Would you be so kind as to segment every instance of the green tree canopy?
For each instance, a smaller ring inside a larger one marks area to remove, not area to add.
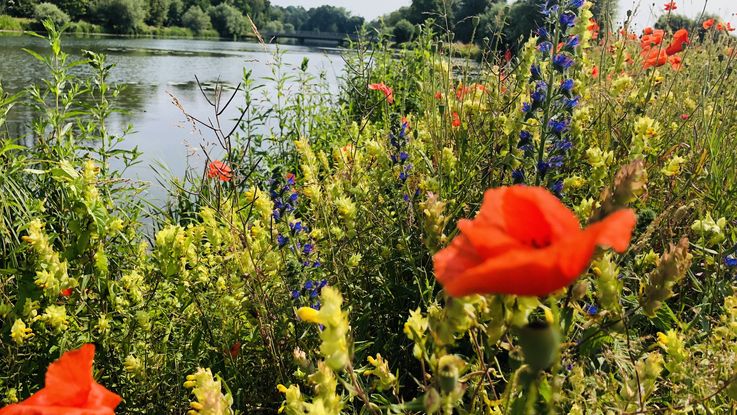
[[[217,6],[213,7],[209,10],[209,13],[213,27],[223,37],[229,37],[236,38],[244,35],[248,33],[249,23],[243,14],[236,8],[226,3],[222,3]]]
[[[185,12],[181,19],[182,25],[192,30],[195,34],[199,34],[206,30],[212,29],[212,26],[210,16],[206,13],[197,5],[193,5]]]

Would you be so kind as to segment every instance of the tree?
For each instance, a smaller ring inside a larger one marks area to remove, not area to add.
[[[403,19],[398,21],[394,27],[393,32],[394,38],[397,43],[404,43],[409,41],[413,38],[415,29],[414,25],[407,20]]]
[[[222,3],[217,6],[213,7],[209,10],[209,13],[213,27],[223,37],[229,37],[236,38],[245,35],[248,31],[249,24],[243,14],[234,7],[226,3]]]
[[[454,27],[455,39],[462,42],[470,42],[478,28],[481,16],[488,10],[490,6],[498,1],[496,0],[462,0],[454,14],[454,18],[456,22]]]
[[[198,6],[194,5],[189,8],[184,14],[181,19],[181,22],[183,26],[192,30],[196,34],[200,34],[206,30],[212,29],[212,26],[210,16],[206,13]]]
[[[108,29],[115,33],[120,33],[124,34],[135,33],[143,24],[146,17],[146,5],[143,0],[101,0],[97,3],[96,10],[96,14],[100,22]]]
[[[603,31],[607,31],[610,24],[614,28],[614,18],[617,14],[618,8],[618,0],[598,0],[594,2],[591,10],[594,18],[598,23]]]
[[[181,25],[181,19],[183,15],[184,11],[184,4],[182,0],[170,0],[168,14],[167,12],[166,26],[176,26]]]
[[[445,15],[445,9],[443,1],[450,1],[448,0],[412,0],[407,17],[408,21],[413,24],[420,24],[425,22],[429,18],[433,18],[437,20],[439,16]]]
[[[697,23],[692,19],[691,19],[686,16],[678,14],[665,14],[660,16],[655,25],[654,25],[656,29],[663,29],[669,31],[674,32],[679,29],[684,28],[690,31],[695,27]]]
[[[34,11],[34,7],[36,3],[35,0],[3,0],[5,8],[5,12],[12,16],[25,17],[31,17]]]
[[[544,17],[541,12],[542,6],[546,3],[545,0],[519,0],[509,6],[509,10],[506,19],[507,24],[504,30],[504,38],[506,47],[515,50],[519,47],[520,44],[525,42],[536,29],[544,24]]]
[[[344,8],[327,5],[323,5],[316,8],[312,8],[307,12],[308,18],[306,22],[302,26],[301,30],[325,32],[347,32],[350,26],[349,19],[350,21],[349,12]]]
[[[60,27],[69,22],[70,20],[69,15],[62,11],[60,8],[53,4],[44,2],[34,6],[34,17],[40,26],[44,20],[51,20],[56,27]]]
[[[146,20],[146,23],[153,26],[163,26],[167,19],[169,11],[170,0],[149,0],[149,5],[148,16]]]
[[[49,2],[54,4],[60,9],[69,15],[70,20],[77,20],[82,19],[88,17],[91,6],[91,0],[50,0]]]

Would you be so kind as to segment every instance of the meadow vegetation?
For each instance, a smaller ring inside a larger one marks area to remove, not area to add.
[[[217,139],[222,147],[202,171],[190,169],[183,178],[172,180],[168,205],[156,210],[145,203],[145,184],[128,179],[125,169],[110,169],[112,159],[127,167],[139,162],[137,151],[123,148],[125,133],[109,129],[105,121],[116,109],[117,87],[106,82],[112,68],[101,54],[88,52],[82,62],[71,62],[52,23],[46,22],[51,55],[34,55],[49,68],[46,80],[13,96],[0,90],[0,124],[17,105],[35,112],[27,147],[0,129],[0,401],[8,405],[23,401],[44,386],[44,370],[63,353],[93,343],[64,357],[90,363],[94,352],[94,381],[82,375],[88,392],[96,382],[123,398],[115,410],[119,414],[187,413],[191,414],[272,413],[300,414],[379,413],[507,414],[730,413],[737,399],[737,256],[737,168],[735,43],[726,24],[708,20],[697,28],[606,32],[592,19],[591,2],[568,0],[544,10],[545,22],[514,54],[481,50],[481,64],[453,57],[453,40],[430,22],[400,49],[386,37],[371,43],[357,42],[345,52],[346,68],[337,91],[308,71],[309,61],[292,68],[275,55],[272,77],[257,80],[246,67],[238,90],[209,92],[212,114],[182,114],[193,127]],[[227,104],[242,109],[238,121],[219,118]],[[71,68],[87,64],[92,75],[84,78]],[[95,413],[112,413],[110,400]],[[23,404],[8,407],[8,413],[22,413]],[[44,392],[55,388],[47,375]]]

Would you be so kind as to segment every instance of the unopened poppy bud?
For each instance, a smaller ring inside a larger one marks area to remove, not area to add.
[[[557,359],[560,345],[560,337],[558,331],[552,326],[544,322],[533,322],[520,329],[518,334],[520,344],[525,358],[525,362],[535,371],[541,371],[550,367]]]
[[[448,394],[454,391],[458,385],[458,381],[461,370],[465,365],[465,362],[459,357],[455,355],[445,355],[438,360],[438,382],[443,393]]]
[[[572,298],[574,301],[578,301],[584,298],[589,288],[589,284],[588,281],[580,281],[574,285],[572,291]]]
[[[426,413],[430,415],[436,413],[440,410],[441,398],[437,390],[431,387],[425,394],[423,398],[423,405]]]

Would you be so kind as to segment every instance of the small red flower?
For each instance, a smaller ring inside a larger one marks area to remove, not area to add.
[[[378,83],[369,84],[368,87],[371,90],[378,90],[382,92],[385,96],[386,100],[389,104],[393,104],[394,102],[393,89],[382,82]]]
[[[670,2],[665,4],[665,11],[672,11],[677,9],[677,5],[676,5],[675,1],[670,1]]]
[[[209,178],[216,178],[223,182],[229,182],[232,177],[232,171],[230,167],[224,162],[219,160],[213,160],[209,165],[207,174]]]
[[[240,341],[236,341],[230,348],[228,351],[228,355],[233,358],[237,357],[241,351],[241,347],[242,345]]]
[[[0,409],[0,415],[114,415],[114,410],[121,401],[120,397],[93,380],[92,370],[95,347],[91,344],[86,344],[79,349],[66,352],[57,360],[49,365],[45,378],[45,386],[23,402],[10,405]]]
[[[689,43],[688,35],[688,31],[685,29],[680,29],[674,33],[672,43],[666,48],[666,54],[669,56],[675,55],[683,50],[683,45]]]
[[[719,31],[724,31],[725,29],[725,27],[723,23],[720,22],[716,24],[716,30]]]
[[[69,297],[72,293],[72,288],[69,288],[62,290],[60,293],[61,296],[65,297]]]
[[[598,77],[599,75],[599,70],[598,66],[594,65],[591,72],[592,77]]]
[[[635,213],[629,209],[617,211],[602,220],[582,229],[575,215],[545,188],[518,185],[487,190],[476,218],[472,220],[462,219],[458,222],[459,235],[454,238],[450,245],[433,256],[434,269],[437,279],[449,295],[458,297],[476,293],[481,294],[495,293],[528,296],[544,296],[572,284],[589,266],[597,247],[610,247],[620,253],[627,250],[636,221]]]
[[[675,55],[668,57],[668,61],[671,65],[672,69],[677,71],[681,69],[682,65],[682,58],[679,56]]]
[[[509,63],[511,61],[512,57],[512,53],[510,49],[508,49],[505,51],[504,58],[505,63]]]
[[[706,30],[710,29],[715,23],[715,19],[711,18],[709,19],[704,21],[702,25],[702,27]]]
[[[643,34],[645,35],[649,35],[653,34],[653,28],[651,27],[647,27],[643,30]]]
[[[442,98],[442,93],[440,91],[436,91],[434,95],[434,98],[437,100],[441,100]]]
[[[731,24],[731,22],[727,22],[726,25],[726,30],[730,32],[735,31],[735,26],[734,28]]]
[[[685,121],[689,119],[690,117],[690,115],[686,113],[684,113],[680,115],[680,118]]]
[[[460,127],[461,125],[461,121],[459,116],[457,112],[453,112],[452,117],[452,126],[455,127]]]

